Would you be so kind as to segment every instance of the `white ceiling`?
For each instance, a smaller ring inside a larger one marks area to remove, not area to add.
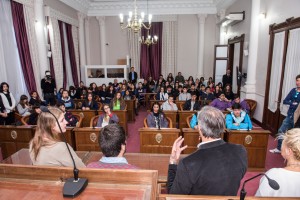
[[[237,0],[147,0],[137,0],[138,13],[139,12],[143,11],[147,14],[147,2],[148,4],[148,12],[155,15],[165,15],[188,14],[215,14],[219,11],[227,8]],[[134,0],[60,0],[60,1],[77,10],[90,16],[115,16],[121,13],[127,14],[128,12],[133,10],[133,5]]]

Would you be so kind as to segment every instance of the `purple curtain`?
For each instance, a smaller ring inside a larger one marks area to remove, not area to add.
[[[25,20],[24,16],[23,5],[14,1],[11,1],[13,23],[15,34],[20,60],[24,78],[28,92],[36,91],[36,85],[35,81],[33,68],[31,59],[30,54],[30,52],[28,40],[26,29]]]
[[[79,86],[78,79],[77,67],[76,60],[74,45],[73,41],[72,30],[72,25],[65,23],[66,25],[66,29],[67,41],[69,50],[69,54],[71,66],[72,76],[74,83],[74,84],[77,88]]]
[[[141,45],[140,64],[141,65],[140,70],[141,77],[144,78],[151,76],[152,76],[154,80],[158,80],[160,73],[161,75],[161,70],[162,50],[162,35],[163,23],[161,22],[153,22],[151,25],[150,34],[153,38],[154,35],[158,36],[158,40],[157,44],[148,46],[146,45]],[[141,32],[141,36],[147,37],[148,30],[146,30],[143,28]]]
[[[55,78],[55,74],[53,61],[53,57],[51,57],[53,56],[49,57],[50,71],[53,78]],[[47,30],[48,40],[48,44],[50,45],[50,49],[53,53],[51,46],[50,38],[50,34],[49,29],[47,29],[48,31]]]
[[[63,86],[64,90],[66,88],[67,80],[66,68],[65,53],[64,42],[63,27],[63,22],[59,20],[58,21],[60,33],[61,44],[62,52],[63,68]]]

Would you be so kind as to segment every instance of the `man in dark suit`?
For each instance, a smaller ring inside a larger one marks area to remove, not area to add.
[[[134,67],[131,67],[131,72],[129,74],[129,81],[134,84],[136,84],[137,80],[137,74],[134,70]]]
[[[232,86],[232,78],[230,69],[227,69],[226,74],[223,75],[222,79],[223,87],[225,88],[226,85],[229,84]]]
[[[193,111],[196,110],[200,110],[201,106],[199,101],[197,101],[197,96],[195,92],[192,92],[191,95],[191,99],[188,100],[184,103],[183,110]]]
[[[200,144],[198,144],[198,150],[183,159],[178,163],[181,152],[188,147],[187,146],[181,147],[182,143],[185,140],[181,136],[175,141],[173,145],[169,163],[168,178],[167,186],[169,193],[174,194],[207,195],[236,196],[240,185],[240,182],[247,170],[247,153],[245,148],[240,145],[227,143],[221,139],[221,135],[224,131],[225,127],[225,121],[223,113],[219,110],[210,106],[204,106],[198,115],[198,127],[199,135],[202,140]]]

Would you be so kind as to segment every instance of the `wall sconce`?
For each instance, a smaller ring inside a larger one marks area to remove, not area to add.
[[[265,12],[261,12],[259,15],[259,19],[265,19],[266,17],[266,13]]]

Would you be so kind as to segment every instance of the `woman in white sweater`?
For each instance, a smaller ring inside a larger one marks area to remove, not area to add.
[[[60,141],[59,135],[62,133],[60,133],[59,124],[63,133],[66,132],[66,126],[67,122],[65,119],[64,114],[59,108],[53,107],[48,108],[51,113],[47,112],[43,112],[39,114],[38,120],[34,138],[30,142],[29,147],[30,157],[32,161],[33,165],[61,166],[69,167],[73,167],[73,163],[69,153],[65,142]],[[82,161],[77,155],[70,145],[68,143],[68,147],[74,159],[77,168],[85,167],[85,165]],[[54,116],[58,119],[58,124],[55,119]]]
[[[282,145],[281,154],[286,161],[286,167],[282,168],[273,168],[266,172],[266,173],[270,178],[276,180],[280,187],[279,190],[274,190],[269,186],[268,181],[265,177],[261,178],[259,187],[256,193],[256,196],[273,197],[300,197],[300,128],[295,128],[290,130],[284,135],[284,139]]]
[[[6,82],[2,82],[0,86],[0,93],[2,100],[4,106],[7,114],[7,116],[5,120],[5,124],[8,125],[15,123],[15,119],[14,114],[16,103],[14,96],[9,91],[9,86]]]

